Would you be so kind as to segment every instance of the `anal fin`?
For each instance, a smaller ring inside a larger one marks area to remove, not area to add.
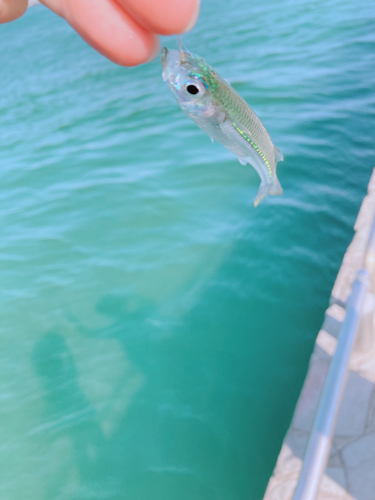
[[[284,159],[283,153],[276,147],[275,146],[276,153],[276,157],[278,161],[283,161]]]

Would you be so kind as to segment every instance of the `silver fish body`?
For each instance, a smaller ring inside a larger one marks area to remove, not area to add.
[[[250,163],[258,173],[261,179],[261,184],[254,202],[254,206],[258,205],[267,194],[274,195],[281,195],[283,191],[276,174],[277,160],[283,160],[283,155],[274,145],[267,131],[255,113],[239,94],[233,89],[229,83],[218,75],[215,71],[204,59],[185,51],[169,50],[163,47],[162,54],[163,79],[168,83],[182,110],[202,129],[214,140],[219,142],[235,154],[243,165]]]

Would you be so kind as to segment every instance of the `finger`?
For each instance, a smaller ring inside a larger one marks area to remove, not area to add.
[[[28,6],[28,0],[0,0],[0,24],[12,21],[22,16],[25,12]]]
[[[123,6],[141,25],[149,31],[163,35],[168,35],[182,33],[190,30],[194,25],[198,17],[200,5],[200,0],[117,0],[119,4]]]
[[[142,27],[114,0],[41,0],[42,3],[67,20],[72,27],[93,47],[99,52],[117,64],[128,66],[134,66],[145,62],[156,56],[159,50],[159,41],[157,36]]]

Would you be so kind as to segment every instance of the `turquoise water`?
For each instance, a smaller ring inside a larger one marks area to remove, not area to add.
[[[375,161],[374,135],[375,123],[375,9],[372,1],[271,1],[264,5],[222,0],[203,2],[201,16],[194,31],[183,38],[188,48],[206,58],[249,102],[261,118],[286,159],[279,167],[279,178],[284,189],[283,197],[267,197],[256,210],[251,206],[260,182],[254,170],[243,166],[224,147],[214,143],[181,112],[161,77],[160,60],[132,70],[115,66],[88,47],[65,22],[41,6],[32,8],[20,21],[0,27],[0,283],[0,442],[1,500],[261,500],[296,403],[314,343],[344,251],[352,238],[354,222]],[[171,48],[177,47],[175,38],[163,40]]]

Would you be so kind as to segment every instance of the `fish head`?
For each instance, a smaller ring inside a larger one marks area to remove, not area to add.
[[[215,72],[203,59],[187,51],[170,50],[163,47],[161,58],[163,69],[163,80],[167,82],[180,106],[188,115],[195,116],[203,116],[208,117],[213,115],[216,111],[213,92],[215,85]]]

